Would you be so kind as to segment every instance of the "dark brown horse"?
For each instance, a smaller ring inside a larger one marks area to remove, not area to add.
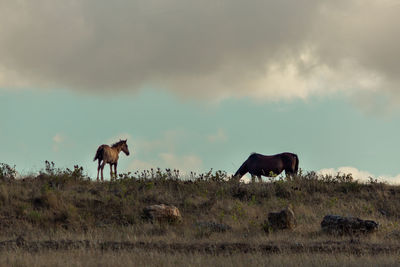
[[[261,176],[269,177],[278,175],[284,171],[287,176],[289,175],[291,176],[297,174],[298,170],[299,160],[296,154],[286,152],[278,154],[269,156],[256,153],[251,154],[245,162],[241,166],[234,175],[233,177],[238,180],[244,175],[248,172],[252,175],[253,182],[256,175],[261,182]]]
[[[130,153],[128,149],[127,140],[121,140],[118,142],[114,143],[111,147],[107,145],[104,144],[98,147],[93,161],[98,160],[98,164],[97,181],[99,180],[99,172],[101,169],[101,179],[103,182],[103,172],[104,166],[108,163],[110,166],[110,177],[111,181],[113,179],[113,175],[112,166],[114,166],[114,171],[115,169],[114,175],[116,179],[117,177],[117,167],[119,156],[119,154],[122,150],[128,157]]]

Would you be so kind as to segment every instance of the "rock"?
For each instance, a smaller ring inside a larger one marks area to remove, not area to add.
[[[149,219],[153,222],[155,221],[172,223],[179,222],[183,219],[178,208],[174,206],[170,205],[161,204],[159,205],[152,205],[145,208],[144,208],[143,212],[144,218]]]
[[[294,213],[290,207],[287,207],[287,208],[279,212],[272,212],[268,214],[268,226],[274,230],[288,229],[290,230],[294,229],[295,225],[296,225],[296,221]]]
[[[195,225],[198,229],[202,230],[206,230],[212,232],[225,232],[232,229],[232,227],[228,225],[220,223],[218,223],[210,221],[206,222],[202,221],[200,222],[196,222]]]
[[[321,223],[322,231],[332,234],[344,235],[345,234],[355,234],[362,233],[364,234],[373,232],[377,229],[379,225],[377,222],[370,220],[363,220],[359,218],[353,217],[345,217],[337,215],[326,215],[323,219]]]

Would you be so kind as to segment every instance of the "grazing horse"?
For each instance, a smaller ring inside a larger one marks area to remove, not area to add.
[[[98,159],[97,181],[99,181],[99,172],[101,169],[101,179],[103,182],[103,171],[104,167],[107,163],[110,164],[110,178],[112,181],[113,177],[112,166],[114,165],[115,174],[115,178],[117,178],[117,164],[119,156],[119,154],[122,150],[128,157],[130,153],[128,149],[127,140],[121,140],[118,142],[114,143],[111,147],[107,145],[104,144],[98,147],[94,160]]]
[[[284,169],[287,176],[297,174],[298,170],[299,160],[296,154],[286,152],[278,154],[269,156],[256,153],[252,153],[236,172],[233,177],[239,180],[244,175],[248,172],[251,174],[253,182],[256,175],[261,182],[261,176],[271,177],[272,176],[279,175]]]

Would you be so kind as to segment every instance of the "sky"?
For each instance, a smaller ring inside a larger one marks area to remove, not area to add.
[[[83,166],[90,176],[96,176],[96,164],[93,159],[97,147],[102,144],[111,144],[121,139],[128,139],[130,157],[120,154],[119,171],[124,172],[153,168],[176,168],[186,172],[202,172],[212,169],[234,173],[250,153],[274,154],[286,151],[297,153],[302,170],[324,173],[351,172],[355,178],[364,180],[370,177],[400,183],[400,173],[397,138],[400,131],[400,63],[398,50],[400,35],[400,0],[337,0],[333,1],[301,0],[264,1],[220,0],[216,1],[150,0],[144,1],[62,0],[20,1],[0,0],[0,161],[12,165],[23,175],[43,169],[45,160],[54,161],[58,167],[71,167],[76,164]]]

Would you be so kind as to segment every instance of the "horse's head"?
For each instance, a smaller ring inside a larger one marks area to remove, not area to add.
[[[128,157],[130,153],[128,147],[127,142],[127,138],[126,140],[122,140],[121,147],[121,149]]]

